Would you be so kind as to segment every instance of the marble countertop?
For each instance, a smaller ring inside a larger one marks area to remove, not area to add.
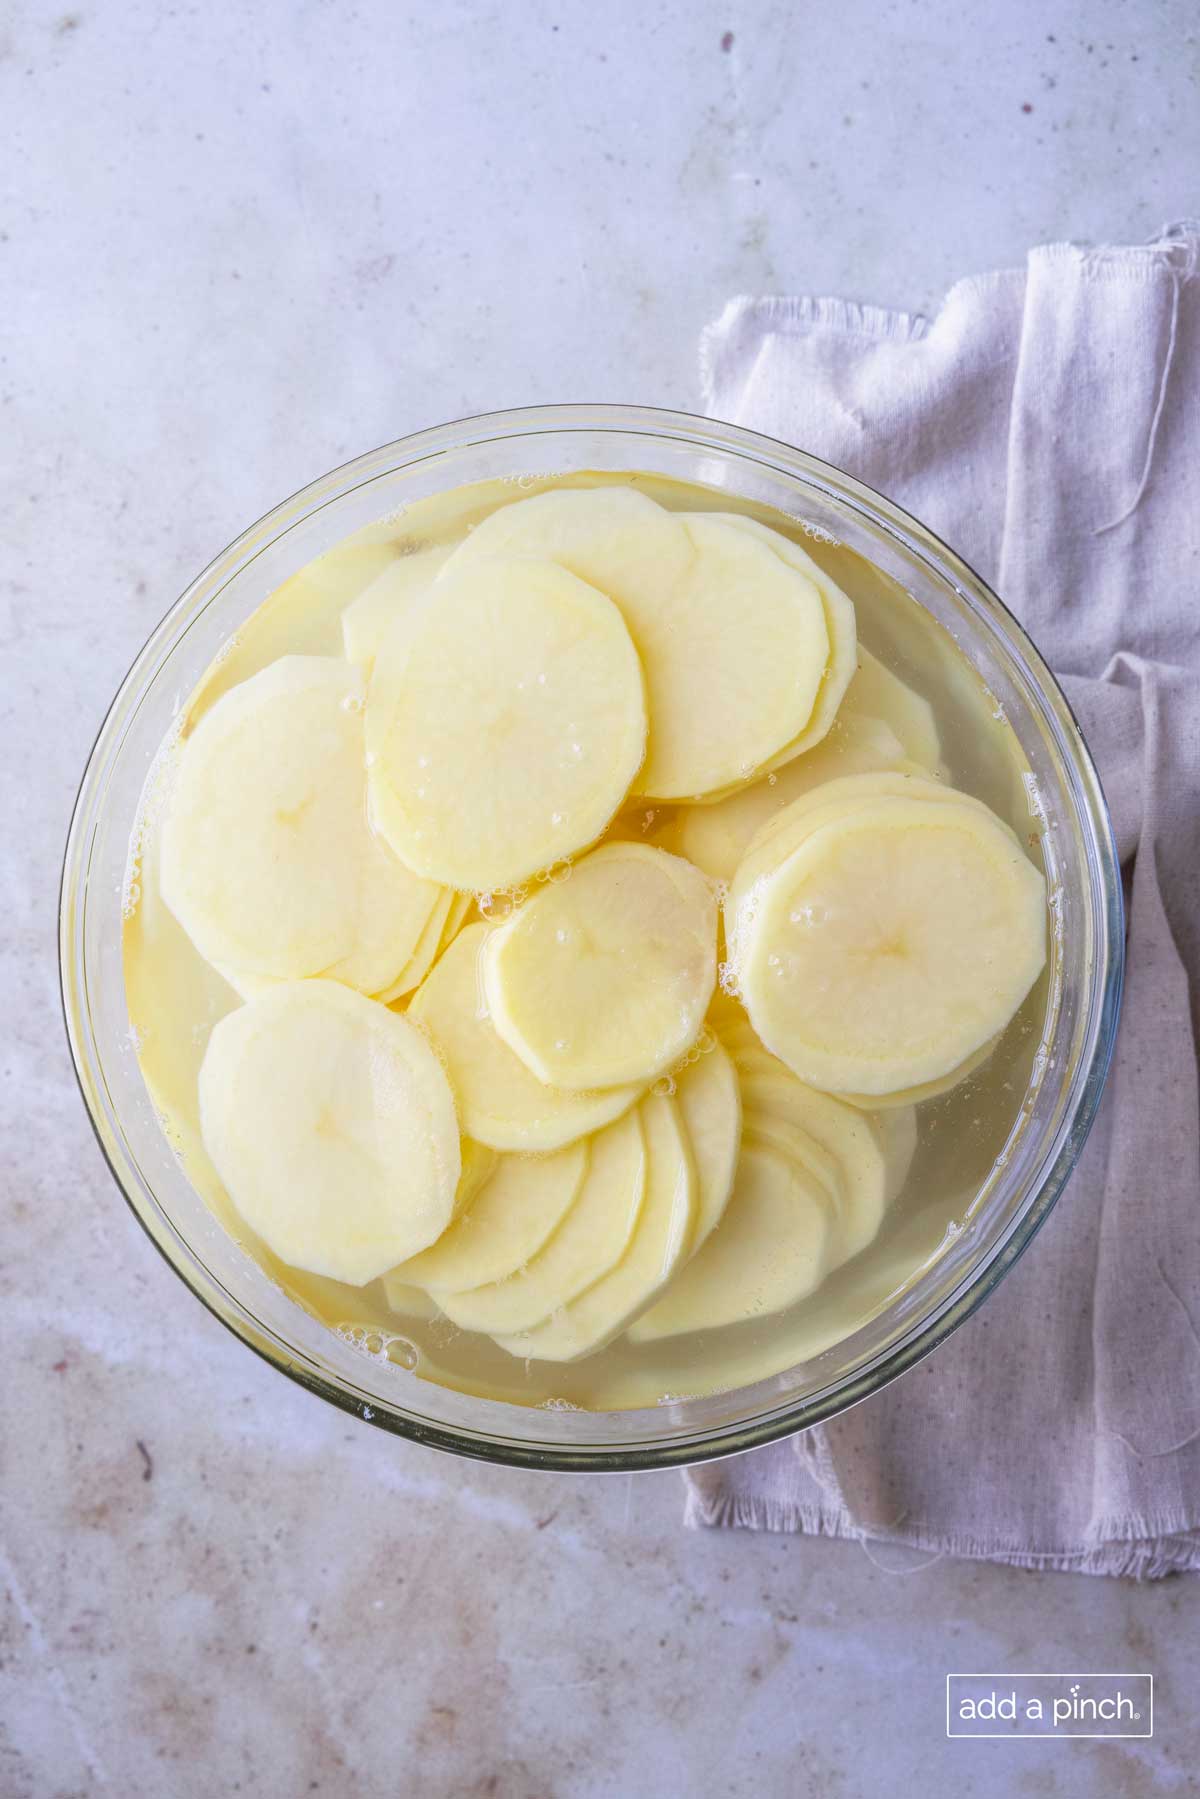
[[[374,444],[467,411],[572,397],[697,406],[697,332],[733,292],[802,290],[927,309],[958,274],[1019,261],[1028,243],[1058,237],[1141,239],[1194,204],[1200,135],[1197,18],[1188,0],[1024,0],[974,13],[952,0],[846,0],[833,11],[752,0],[529,4],[211,6],[18,0],[0,23],[0,219],[5,847],[0,863],[0,943],[5,979],[0,1313],[7,1373],[0,1389],[0,1792],[6,1799],[506,1795],[953,1793],[968,1796],[1185,1791],[1200,1753],[1200,1589],[1021,1574],[840,1543],[684,1532],[678,1477],[541,1478],[437,1457],[337,1415],[253,1359],[190,1299],[124,1209],[95,1149],[69,1070],[58,1011],[53,914],[62,842],[78,776],[108,700],[141,641],[189,578],[248,521],[317,473]],[[1158,1732],[1151,1743],[960,1743],[944,1739],[944,1674],[969,1668],[1151,1668],[1158,1679]]]

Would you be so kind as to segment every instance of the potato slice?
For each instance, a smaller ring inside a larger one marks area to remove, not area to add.
[[[450,888],[438,888],[438,896],[410,958],[391,985],[376,996],[384,1003],[392,1003],[415,989],[427,975],[440,951],[443,935],[456,897]]]
[[[876,1237],[893,1183],[886,1130],[874,1118],[804,1084],[759,1042],[748,1022],[727,1031],[724,1039],[737,1067],[745,1111],[759,1119],[775,1118],[798,1126],[831,1158],[841,1175],[842,1236],[845,1259],[856,1254]]]
[[[931,705],[859,643],[857,651],[858,668],[844,695],[843,715],[883,719],[902,743],[906,755],[934,775],[944,773],[940,737]]]
[[[746,850],[759,831],[801,795],[839,777],[894,768],[906,761],[900,742],[888,726],[877,720],[851,718],[836,721],[817,747],[787,762],[777,773],[770,773],[714,803],[679,807],[656,840],[659,845],[690,860],[714,881],[731,882]]]
[[[627,1250],[642,1211],[646,1189],[647,1159],[640,1110],[636,1108],[592,1138],[589,1168],[577,1200],[540,1251],[522,1268],[503,1281],[453,1293],[438,1290],[438,1303],[452,1321],[464,1328],[503,1336],[529,1330],[569,1303],[618,1264]]]
[[[801,732],[768,763],[767,768],[783,766],[794,757],[814,749],[830,731],[849,685],[858,671],[856,620],[852,601],[801,545],[747,515],[733,513],[710,514],[732,527],[750,534],[770,548],[786,565],[802,574],[818,590],[829,644],[828,659],[809,720]]]
[[[480,962],[490,927],[481,921],[461,931],[412,998],[407,1015],[431,1039],[446,1068],[467,1134],[499,1150],[545,1151],[559,1148],[612,1122],[633,1105],[643,1091],[645,1083],[589,1093],[563,1091],[543,1084],[498,1035],[487,1011]]]
[[[437,1296],[438,1289],[468,1289],[507,1279],[540,1250],[577,1199],[589,1165],[589,1149],[585,1140],[544,1156],[508,1155],[498,1157],[493,1170],[434,1245],[392,1271],[385,1280],[422,1286]]]
[[[944,1096],[986,1063],[994,1052],[1003,1033],[1001,1032],[989,1040],[948,1073],[936,1079],[891,1093],[877,1096],[840,1092],[837,1096],[849,1104],[874,1112],[884,1112],[894,1108],[911,1108],[926,1101]]]
[[[827,1198],[813,1178],[772,1145],[745,1142],[740,1153],[732,1195],[719,1226],[677,1276],[653,1310],[640,1321],[636,1338],[640,1342],[715,1328],[773,1315],[811,1294],[824,1277],[832,1227]]]
[[[707,1032],[700,1054],[673,1075],[675,1094],[697,1175],[696,1219],[687,1252],[694,1253],[720,1220],[732,1188],[741,1133],[742,1115],[740,1089],[733,1061],[719,1040]]]
[[[282,1262],[313,1273],[361,1286],[436,1240],[451,1219],[461,1168],[459,1134],[450,1087],[428,1044],[406,1020],[334,981],[312,980],[279,985],[218,1021],[212,1032],[198,1079],[203,1143],[238,1213]]]
[[[613,841],[577,863],[566,881],[546,886],[491,934],[482,957],[484,992],[496,1031],[539,1080],[573,1091],[650,1081],[676,1061],[698,1037],[716,980],[716,901],[706,878],[687,862],[644,844]]]
[[[419,875],[477,894],[508,887],[593,843],[619,808],[644,757],[646,724],[641,668],[621,615],[605,596],[555,564],[529,561],[476,561],[456,567],[453,558],[424,599],[399,616],[378,646],[366,709],[368,780],[374,822],[403,861]]]
[[[403,616],[427,591],[451,553],[450,546],[436,546],[393,558],[383,571],[360,593],[342,614],[342,635],[346,659],[361,666],[366,677],[370,676],[379,642],[398,617]]]
[[[647,1164],[645,1201],[629,1246],[617,1264],[567,1304],[530,1330],[496,1338],[501,1348],[520,1358],[567,1362],[594,1352],[613,1340],[652,1301],[670,1279],[687,1250],[696,1213],[697,1177],[680,1112],[672,1098],[650,1093],[638,1108],[645,1139]]]
[[[886,1096],[944,1076],[1007,1025],[1044,967],[1046,948],[1046,883],[1005,828],[976,804],[891,797],[872,801],[812,831],[782,862],[737,901],[733,938],[737,976],[751,1021],[764,1044],[807,1083],[826,1091]]]
[[[746,778],[809,725],[831,653],[820,591],[808,573],[788,564],[751,533],[708,514],[676,516],[629,487],[546,493],[502,509],[474,531],[446,569],[496,552],[547,557],[609,594],[624,616],[645,670],[650,727],[645,763],[633,784],[637,793],[662,799],[695,797]]]
[[[162,832],[161,882],[163,899],[208,961],[245,974],[290,979],[323,973],[372,995],[388,987],[408,961],[439,895],[437,886],[412,874],[370,830],[365,811],[361,675],[338,658],[285,657],[221,697],[185,741]]]

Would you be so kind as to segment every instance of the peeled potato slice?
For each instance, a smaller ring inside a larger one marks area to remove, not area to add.
[[[824,1277],[831,1225],[827,1199],[813,1179],[794,1162],[767,1143],[743,1143],[731,1198],[718,1228],[676,1278],[651,1313],[640,1321],[639,1342],[723,1326],[775,1314],[810,1294]]]
[[[370,676],[379,642],[396,619],[401,616],[425,593],[449,557],[450,547],[438,546],[396,557],[359,594],[342,614],[342,636],[346,657],[363,668],[365,675]]]
[[[730,882],[754,836],[795,799],[836,778],[892,768],[905,762],[904,751],[891,729],[877,720],[850,718],[836,721],[819,746],[789,761],[776,773],[768,774],[713,804],[681,806],[656,840],[663,847],[689,859],[713,880]]]
[[[857,651],[858,669],[844,694],[843,714],[883,719],[900,740],[908,757],[934,774],[942,771],[941,744],[932,706],[860,644]]]
[[[1045,964],[1045,883],[1008,831],[977,805],[894,797],[875,800],[814,831],[741,901],[735,910],[734,953],[742,994],[757,1034],[801,1079],[826,1091],[874,1095],[903,1091],[946,1074],[998,1033],[1011,1019]]]
[[[789,565],[751,533],[710,515],[674,515],[627,486],[539,495],[501,510],[476,529],[448,567],[492,553],[548,557],[608,594],[624,616],[645,670],[650,729],[645,762],[634,783],[636,792],[662,799],[694,797],[744,779],[809,725],[831,653],[820,591],[808,573]]]
[[[936,1079],[884,1095],[873,1096],[843,1092],[837,1095],[847,1103],[870,1111],[885,1111],[894,1108],[910,1108],[926,1101],[943,1096],[952,1090],[990,1059],[999,1041],[1000,1033],[966,1058],[947,1074]]]
[[[438,1302],[448,1317],[463,1328],[504,1335],[530,1330],[609,1272],[624,1256],[641,1214],[646,1188],[647,1156],[638,1108],[593,1137],[588,1171],[577,1200],[540,1251],[521,1269],[503,1281],[456,1293],[438,1291]]]
[[[508,1155],[498,1158],[493,1170],[437,1242],[387,1276],[431,1291],[468,1289],[507,1279],[539,1251],[577,1199],[589,1165],[589,1147],[584,1141],[545,1156]]]
[[[236,972],[286,979],[325,973],[370,994],[383,990],[407,963],[439,894],[436,886],[413,875],[368,828],[364,800],[361,675],[337,658],[284,657],[219,699],[185,742],[162,833],[161,881],[164,900],[207,960]]]
[[[492,933],[481,958],[485,993],[495,1029],[539,1080],[573,1091],[649,1081],[677,1060],[697,1038],[716,979],[716,902],[708,883],[688,862],[643,844],[613,841],[577,863],[566,881],[547,886]]]
[[[392,984],[376,996],[385,1003],[394,1002],[416,988],[428,973],[440,950],[443,935],[456,897],[450,889],[440,888],[433,908],[409,959]]]
[[[480,962],[490,926],[480,922],[464,928],[437,962],[409,1005],[408,1016],[429,1036],[445,1066],[467,1134],[497,1149],[544,1151],[559,1148],[612,1122],[638,1099],[645,1084],[588,1093],[564,1091],[541,1083],[498,1035],[487,1011]]]
[[[204,1145],[239,1214],[282,1262],[310,1272],[361,1286],[436,1240],[451,1219],[461,1167],[459,1134],[450,1087],[428,1044],[406,1020],[334,981],[311,980],[281,984],[220,1020],[212,1032],[199,1077],[200,1120]]]
[[[500,1347],[516,1357],[565,1362],[593,1352],[614,1339],[654,1298],[671,1277],[687,1249],[696,1206],[697,1179],[681,1117],[673,1099],[651,1093],[641,1102],[639,1113],[645,1138],[647,1164],[645,1202],[629,1245],[618,1264],[567,1304],[529,1331],[496,1337]]]
[[[853,1256],[873,1240],[878,1231],[891,1190],[894,1172],[905,1147],[901,1138],[898,1147],[888,1138],[887,1129],[864,1113],[804,1084],[759,1042],[747,1020],[726,1030],[724,1039],[737,1067],[746,1115],[784,1120],[800,1128],[831,1158],[841,1175],[842,1245],[845,1258]],[[896,1152],[889,1162],[889,1150]]]
[[[696,1215],[688,1251],[693,1254],[719,1221],[732,1189],[741,1132],[742,1109],[739,1084],[734,1064],[722,1044],[709,1032],[703,1052],[674,1075],[675,1094],[696,1171],[697,1183]]]
[[[853,603],[835,582],[799,544],[745,514],[712,514],[722,522],[750,534],[770,548],[786,564],[809,580],[819,593],[829,646],[828,659],[809,720],[796,738],[773,757],[769,766],[780,767],[797,755],[811,750],[823,740],[834,722],[848,686],[858,671],[856,621]]]
[[[598,837],[621,804],[644,756],[646,725],[641,668],[620,614],[608,598],[553,563],[478,561],[446,568],[422,601],[405,612],[386,633],[376,653],[366,713],[368,776],[373,818],[399,857],[418,874],[475,893],[505,888],[586,847]]]

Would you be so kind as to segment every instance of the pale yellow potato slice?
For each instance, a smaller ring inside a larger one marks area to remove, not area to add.
[[[394,622],[425,594],[451,553],[450,546],[435,546],[393,558],[368,586],[364,588],[342,614],[342,638],[347,659],[361,666],[368,679],[372,670],[378,644]]]
[[[469,1289],[506,1279],[529,1261],[540,1250],[577,1199],[589,1165],[589,1147],[586,1140],[546,1155],[506,1155],[499,1157],[492,1172],[435,1244],[393,1271],[386,1279],[419,1285],[430,1291]]]
[[[677,1276],[652,1311],[639,1322],[637,1340],[641,1342],[711,1329],[774,1315],[810,1295],[825,1277],[831,1229],[828,1201],[816,1181],[787,1156],[767,1143],[743,1143],[730,1200],[718,1227]]]
[[[813,583],[820,597],[829,645],[828,658],[809,720],[796,738],[773,757],[766,767],[778,767],[821,743],[832,726],[849,685],[858,671],[856,619],[852,601],[802,546],[755,519],[735,512],[710,515],[735,528],[750,533],[774,551],[782,561]]]
[[[688,1249],[693,1254],[719,1221],[732,1189],[741,1132],[742,1114],[740,1089],[733,1061],[721,1042],[709,1032],[702,1041],[703,1052],[672,1075],[676,1097],[696,1171],[697,1181],[696,1218]]]
[[[440,952],[443,937],[456,897],[451,889],[438,887],[436,900],[410,958],[394,981],[376,996],[385,1003],[392,1003],[416,988],[426,976]]]
[[[842,714],[883,719],[903,744],[906,756],[933,774],[942,774],[943,768],[940,737],[931,705],[859,643],[857,652],[858,668],[844,694]]]
[[[542,1084],[497,1033],[487,1011],[480,957],[491,927],[481,921],[462,930],[436,964],[410,1002],[407,1016],[430,1038],[442,1060],[455,1094],[463,1128],[470,1136],[499,1150],[545,1151],[559,1148],[608,1124],[630,1108],[644,1090],[644,1083],[589,1093],[569,1092]]]
[[[697,1177],[680,1111],[672,1098],[650,1093],[638,1108],[645,1139],[647,1165],[645,1198],[638,1222],[626,1251],[617,1264],[567,1304],[530,1330],[495,1338],[501,1347],[514,1356],[535,1360],[568,1361],[593,1353],[610,1342],[657,1296],[671,1278],[688,1248],[697,1204]]]
[[[324,973],[370,994],[383,990],[408,961],[439,893],[435,885],[413,875],[370,830],[365,811],[361,675],[338,658],[286,656],[219,699],[184,743],[163,826],[161,876],[163,898],[206,960],[243,975],[288,979]]]
[[[897,767],[840,777],[803,793],[760,826],[744,852],[723,903],[725,941],[736,980],[740,958],[762,901],[763,884],[792,852],[824,824],[839,822],[869,802],[889,797],[910,798],[976,807],[1003,832],[1009,830],[982,802],[928,777],[916,764],[905,763]]]
[[[716,901],[709,883],[690,863],[642,843],[607,843],[576,864],[567,880],[547,885],[491,934],[482,957],[484,991],[494,1028],[539,1080],[573,1091],[650,1081],[677,1061],[698,1036],[716,981]]]
[[[552,562],[476,561],[456,566],[453,558],[428,593],[392,624],[377,648],[366,711],[368,780],[373,820],[403,861],[418,874],[476,894],[509,887],[592,844],[620,807],[643,758],[647,730],[642,675],[636,651],[617,608],[601,593]]]
[[[738,1071],[745,1114],[789,1122],[804,1131],[831,1159],[841,1174],[842,1239],[845,1259],[859,1253],[877,1235],[888,1201],[899,1188],[894,1184],[907,1146],[902,1123],[892,1133],[880,1120],[804,1084],[761,1044],[747,1019],[728,1028],[723,1037]]]
[[[877,720],[849,718],[837,720],[818,746],[786,763],[778,772],[766,775],[714,803],[679,807],[655,839],[659,845],[690,860],[714,881],[731,882],[746,850],[759,831],[800,796],[836,778],[892,768],[906,762],[900,742],[888,726]]]
[[[647,1158],[639,1107],[592,1137],[587,1175],[577,1199],[543,1247],[525,1266],[503,1281],[453,1293],[438,1289],[437,1300],[445,1314],[460,1327],[504,1336],[532,1329],[609,1272],[623,1258],[642,1212],[646,1190]]]
[[[504,508],[475,529],[445,571],[486,554],[523,554],[550,558],[607,593],[623,613],[645,670],[649,723],[647,756],[633,786],[637,793],[665,799],[697,796],[743,780],[809,725],[829,661],[830,647],[821,595],[810,574],[792,566],[748,532],[711,515],[674,515],[629,487],[546,493]]]
[[[873,1096],[843,1092],[836,1095],[849,1104],[871,1111],[882,1112],[895,1108],[908,1108],[945,1095],[985,1064],[994,1052],[1002,1032],[989,1040],[944,1076],[884,1095]]]
[[[977,805],[894,797],[873,800],[814,830],[737,905],[735,962],[741,992],[754,1028],[764,1044],[806,1082],[827,1092],[885,1095],[909,1089],[948,1073],[1006,1026],[1040,974],[1046,955],[1046,883],[1005,828]]]
[[[439,948],[438,955],[444,953],[465,925],[474,904],[474,896],[470,894],[454,894]]]
[[[428,1044],[406,1020],[335,981],[284,982],[221,1019],[212,1032],[199,1075],[200,1121],[205,1148],[240,1216],[284,1263],[360,1286],[437,1240],[451,1218],[461,1169],[459,1133],[450,1086]]]

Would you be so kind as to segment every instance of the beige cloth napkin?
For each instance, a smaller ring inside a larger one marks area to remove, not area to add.
[[[976,1316],[892,1387],[824,1426],[747,1456],[689,1471],[688,1522],[829,1533],[1017,1564],[1149,1577],[1200,1566],[1200,1134],[1196,1046],[1200,1033],[1200,237],[1181,225],[1143,248],[1088,250],[1057,244],[1032,251],[1025,268],[959,282],[932,321],[823,299],[735,300],[705,335],[702,353],[709,411],[816,452],[901,502],[964,554],[1017,613],[1062,678],[1105,779],[1126,877],[1129,949],[1125,1005],[1109,1087],[1079,1166],[1035,1245]]]

